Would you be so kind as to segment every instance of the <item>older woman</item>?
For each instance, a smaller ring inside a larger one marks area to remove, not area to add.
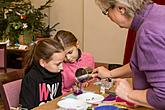
[[[121,79],[116,79],[117,82],[116,93],[118,96],[130,102],[136,103],[136,104],[153,108],[161,110],[165,110],[165,52],[165,21],[164,23],[165,15],[165,6],[156,4],[149,0],[95,0],[97,5],[99,6],[103,14],[110,18],[111,20],[122,28],[129,28],[133,29],[137,31],[135,45],[134,43],[134,48],[130,62],[130,63],[125,65],[121,67],[110,71],[103,67],[98,67],[93,71],[98,73],[96,75],[102,78],[110,77],[111,78],[123,78]],[[133,76],[133,89],[129,84],[125,78]]]

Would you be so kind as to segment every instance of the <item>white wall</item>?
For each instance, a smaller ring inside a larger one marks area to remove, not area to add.
[[[60,24],[56,26],[57,31],[63,29],[63,30],[67,30],[73,32],[74,34],[80,41],[82,44],[83,34],[83,0],[54,0],[54,1],[51,5],[53,6],[49,8],[51,9],[49,10],[45,10],[46,14],[47,12],[50,18],[48,18],[50,19],[46,21],[51,23],[49,24],[51,25],[56,24],[58,21]],[[34,7],[39,7],[40,5],[45,3],[48,0],[31,0],[31,2],[36,6]],[[83,47],[81,44],[81,48]],[[55,34],[54,32],[53,34]]]
[[[57,22],[61,23],[57,26],[57,30],[63,29],[66,30],[71,31],[80,41],[82,45],[82,43],[83,35],[83,0],[55,0],[54,5],[51,7],[50,12],[50,23],[52,24]],[[82,46],[81,44],[81,48]]]
[[[89,52],[93,54],[96,62],[111,63],[122,63],[123,61],[123,57],[125,46],[125,41],[127,33],[127,30],[123,29],[121,29],[115,24],[110,21],[107,16],[103,16],[99,9],[94,2],[94,0],[55,0],[51,7],[49,11],[50,11],[50,24],[53,24],[59,22],[61,23],[55,28],[58,30],[63,29],[68,30],[74,33],[79,40],[80,40],[81,46],[84,50]],[[39,4],[44,2],[41,0],[32,0],[34,4]],[[40,1],[39,3],[37,2]]]
[[[100,10],[98,6],[95,4],[94,0],[84,0],[84,48],[85,50],[90,52],[95,56],[95,60],[98,62],[111,63],[122,63],[123,61],[123,57],[125,46],[125,41],[127,33],[127,30],[119,28],[117,25],[112,22],[111,21],[108,17],[103,15]]]

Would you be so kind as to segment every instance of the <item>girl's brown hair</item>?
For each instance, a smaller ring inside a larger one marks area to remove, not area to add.
[[[65,48],[73,46],[76,46],[77,42],[77,38],[73,35],[75,34],[72,34],[72,33],[68,31],[67,31],[62,30],[58,31],[54,38],[56,40],[60,42],[63,46]]]
[[[59,53],[63,51],[64,51],[64,49],[62,45],[60,45],[62,44],[54,40],[49,38],[44,38],[46,39],[43,39],[35,43],[30,47],[30,51],[29,52],[25,58],[25,63],[24,61],[25,66],[24,69],[26,74],[28,72],[33,62],[37,63],[38,64],[39,64],[39,60],[42,59],[46,61],[47,62],[48,62],[52,59],[52,55],[55,53]]]

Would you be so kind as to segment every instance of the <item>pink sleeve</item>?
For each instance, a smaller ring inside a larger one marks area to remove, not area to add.
[[[86,64],[88,67],[86,68],[90,68],[94,69],[95,65],[94,58],[92,55],[93,54],[88,53],[87,52],[85,56]]]

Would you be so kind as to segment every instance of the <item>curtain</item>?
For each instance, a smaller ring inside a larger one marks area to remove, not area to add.
[[[132,51],[133,49],[134,43],[136,36],[136,32],[133,30],[129,29],[127,36],[126,44],[125,49],[124,57],[123,62],[123,64],[127,64],[130,60]]]
[[[154,2],[162,5],[165,5],[165,0],[153,0]]]
[[[133,30],[129,29],[128,31],[126,43],[124,56],[123,63],[124,64],[125,64],[129,63],[133,48],[136,35],[136,32]],[[154,2],[162,5],[165,5],[165,0],[153,0]]]

